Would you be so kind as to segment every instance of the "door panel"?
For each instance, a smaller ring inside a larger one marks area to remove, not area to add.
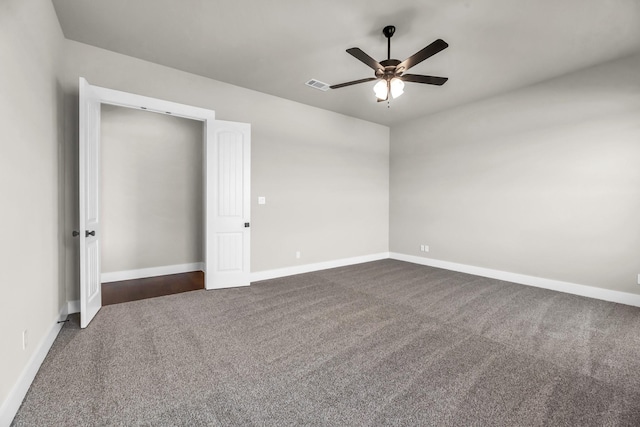
[[[215,245],[216,254],[214,267],[216,271],[225,272],[241,272],[243,268],[243,260],[242,256],[243,244],[243,233],[217,233],[216,238],[216,247]]]
[[[100,266],[100,231],[99,192],[100,162],[100,100],[93,87],[84,79],[80,77],[79,88],[80,97],[79,102],[79,194],[80,258],[80,285],[81,327],[85,328],[97,313],[101,307]]]
[[[207,173],[205,190],[207,223],[206,264],[206,289],[246,286],[250,284],[250,124],[221,121],[207,121],[206,168]]]

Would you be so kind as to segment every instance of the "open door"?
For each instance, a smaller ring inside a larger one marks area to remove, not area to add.
[[[79,87],[79,228],[80,248],[80,319],[81,327],[85,328],[101,308],[100,269],[100,222],[99,199],[100,155],[100,112],[101,105],[100,98],[93,88],[84,78],[80,78]]]
[[[205,200],[206,219],[205,265],[205,288],[212,289],[250,285],[250,155],[251,145],[249,124],[214,120],[206,121],[206,150],[204,170],[206,171]]]

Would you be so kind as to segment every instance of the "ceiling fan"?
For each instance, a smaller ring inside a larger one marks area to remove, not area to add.
[[[448,47],[447,43],[441,39],[436,40],[415,54],[401,62],[396,59],[391,59],[390,54],[391,37],[395,34],[395,26],[386,26],[382,31],[387,39],[388,49],[388,59],[379,62],[375,60],[359,48],[355,47],[345,51],[371,68],[375,71],[375,77],[366,78],[330,86],[331,89],[335,89],[376,80],[380,80],[374,87],[374,91],[379,102],[385,101],[389,100],[389,95],[395,98],[401,95],[404,91],[404,82],[410,82],[442,86],[449,78],[411,74],[404,74],[407,70]]]

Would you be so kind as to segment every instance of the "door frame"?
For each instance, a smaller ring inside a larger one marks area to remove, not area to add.
[[[210,255],[208,250],[214,249],[206,247],[210,244],[208,234],[213,228],[213,215],[209,214],[207,206],[209,204],[207,186],[211,172],[206,169],[212,166],[208,160],[210,144],[214,141],[213,129],[215,128],[215,111],[207,109],[174,102],[91,85],[84,78],[80,76],[80,85],[85,84],[90,86],[92,91],[97,95],[99,103],[146,111],[166,115],[170,115],[203,122],[203,182],[204,230],[205,236],[204,243],[205,289],[216,289],[217,287],[206,273],[208,260]],[[249,285],[249,283],[243,283],[238,286]]]

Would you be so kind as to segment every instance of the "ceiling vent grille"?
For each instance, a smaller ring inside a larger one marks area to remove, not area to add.
[[[305,83],[306,85],[311,87],[322,91],[326,91],[331,87],[327,84],[314,79],[311,79]]]

